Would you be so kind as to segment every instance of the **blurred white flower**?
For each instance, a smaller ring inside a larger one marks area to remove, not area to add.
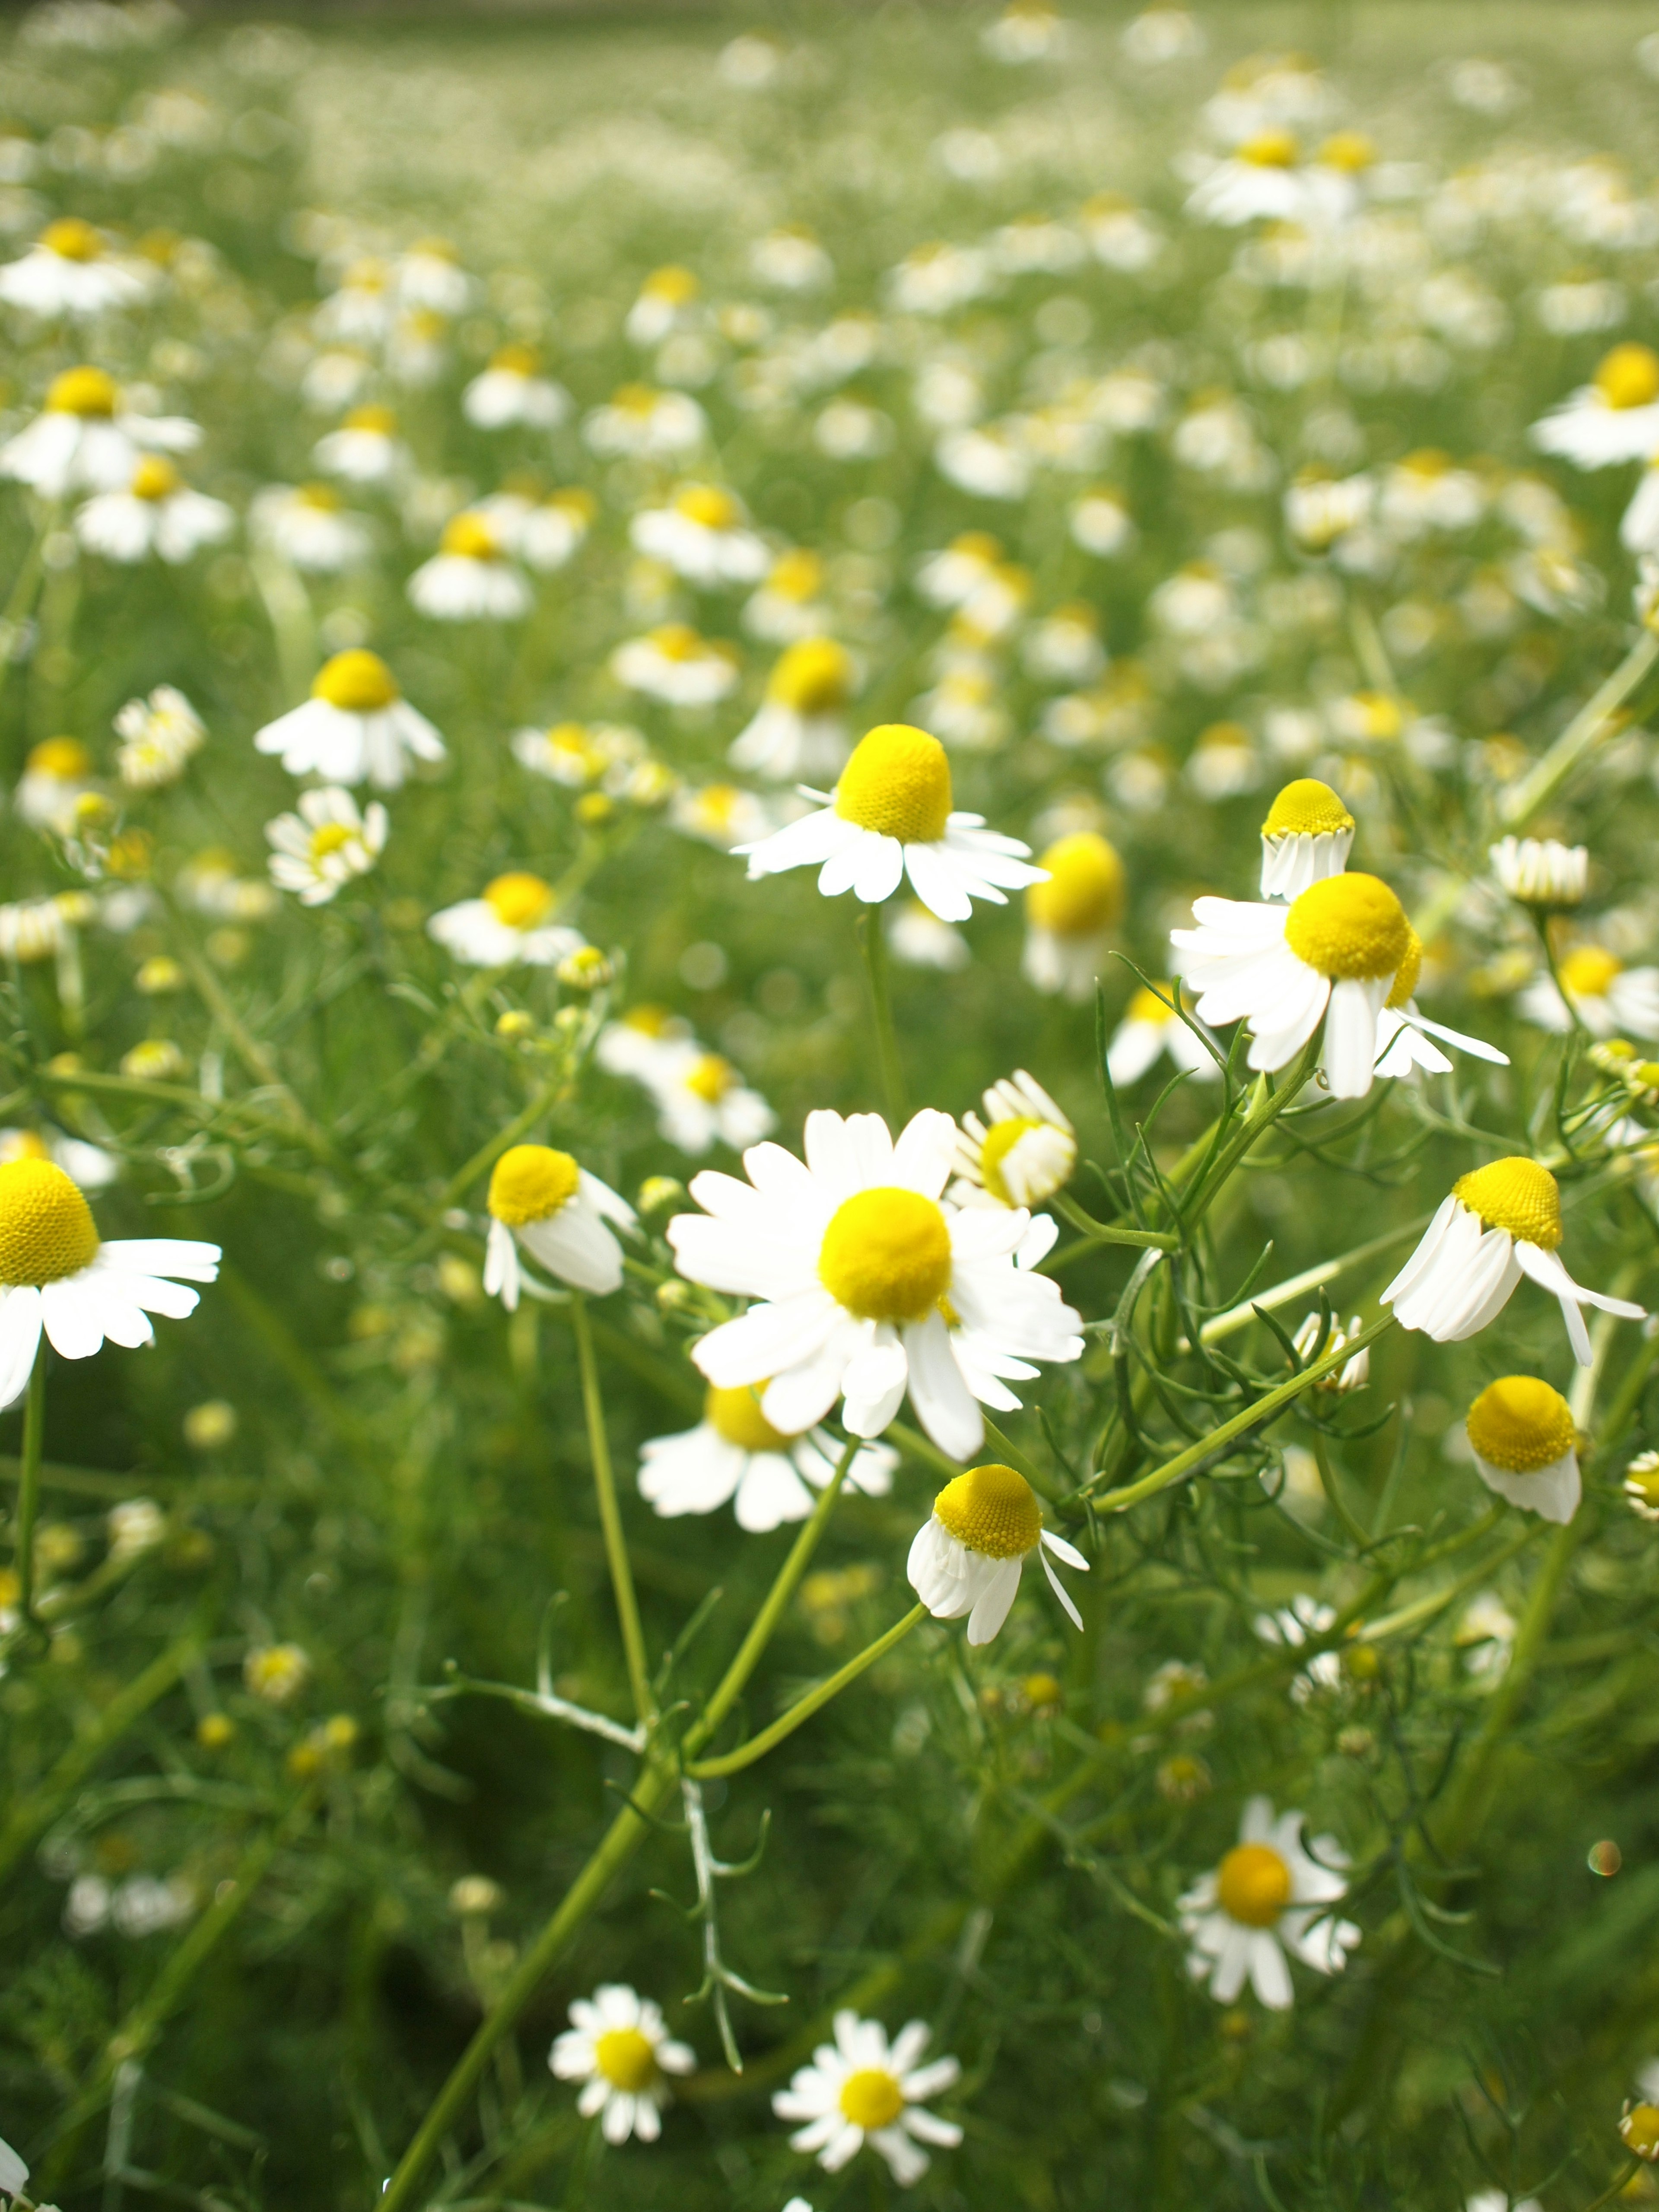
[[[371,871],[384,848],[390,823],[385,806],[377,800],[361,811],[349,792],[340,787],[325,786],[301,793],[297,812],[281,815],[265,825],[265,836],[274,849],[269,864],[271,878],[278,888],[297,895],[301,904],[310,907],[331,902],[351,880]]]

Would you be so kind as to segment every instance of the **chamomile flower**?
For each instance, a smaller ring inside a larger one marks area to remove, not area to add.
[[[267,486],[256,495],[250,510],[250,528],[256,543],[267,546],[301,573],[332,575],[364,565],[373,553],[373,537],[366,518],[346,508],[341,495],[329,483],[313,483],[296,487],[280,484]]]
[[[361,811],[349,790],[325,785],[301,793],[297,813],[285,814],[265,824],[265,835],[273,849],[269,868],[273,883],[280,889],[296,894],[301,904],[309,907],[331,902],[348,883],[373,869],[386,843],[389,825],[386,809],[377,800]]]
[[[1081,1355],[1079,1322],[1051,1279],[1015,1267],[1012,1255],[1030,1225],[1024,1210],[959,1206],[940,1200],[955,1158],[958,1133],[950,1116],[931,1110],[916,1115],[895,1144],[881,1117],[816,1111],[805,1121],[805,1164],[769,1142],[744,1154],[749,1182],[705,1171],[690,1187],[704,1214],[676,1217],[666,1232],[683,1275],[757,1303],[699,1341],[692,1356],[707,1379],[722,1389],[764,1384],[762,1411],[785,1434],[810,1429],[843,1396],[847,1427],[858,1437],[878,1437],[896,1415],[908,1388],[922,1424],[942,1449],[961,1460],[976,1450],[984,1433],[977,1401],[1006,1409],[1018,1403],[1005,1382],[1034,1377],[1033,1360],[1068,1361]]]
[[[1531,428],[1532,441],[1540,449],[1588,470],[1632,460],[1648,461],[1659,449],[1659,354],[1641,343],[1626,342],[1614,346],[1601,360],[1591,381]]]
[[[581,487],[565,487],[527,507],[519,519],[511,534],[512,550],[538,574],[552,574],[566,566],[587,538],[599,509],[594,495]]]
[[[65,836],[73,830],[80,801],[97,790],[90,753],[80,740],[69,735],[44,739],[30,749],[14,796],[19,817],[31,828]]]
[[[707,435],[707,419],[700,404],[687,393],[633,382],[617,390],[609,404],[593,410],[586,418],[583,433],[591,449],[601,458],[640,458],[660,460],[676,460],[695,451]]]
[[[116,1180],[121,1170],[118,1157],[97,1146],[54,1128],[30,1129],[0,1127],[0,1164],[20,1159],[45,1159],[52,1161],[74,1181],[84,1193],[102,1189]]]
[[[584,946],[580,932],[552,920],[557,907],[553,886],[528,871],[512,871],[492,879],[479,897],[460,902],[432,915],[427,933],[456,958],[478,967],[501,967],[522,963],[535,966],[554,966]]]
[[[1622,1485],[1623,1491],[1632,1511],[1644,1520],[1659,1523],[1659,1452],[1646,1450],[1633,1458],[1627,1464]]]
[[[155,454],[140,457],[125,489],[99,493],[80,507],[74,519],[75,533],[83,546],[107,559],[130,566],[153,556],[170,565],[181,565],[205,546],[224,541],[234,527],[234,512],[224,502],[198,492],[184,482],[170,460]]]
[[[819,556],[805,549],[792,548],[778,555],[761,586],[744,605],[742,619],[744,628],[759,640],[782,644],[816,637],[823,634],[830,615],[822,599],[823,566]]]
[[[814,636],[801,639],[786,647],[769,677],[763,706],[731,745],[728,757],[735,767],[789,783],[801,777],[832,777],[844,768],[850,749],[843,711],[854,685],[855,668],[851,654],[832,638]]]
[[[101,234],[84,219],[62,216],[48,223],[34,246],[21,258],[0,267],[0,301],[43,318],[89,319],[139,302],[148,288],[139,270],[112,255]]]
[[[750,880],[804,866],[819,866],[818,889],[827,897],[851,890],[866,904],[890,898],[906,875],[921,902],[945,922],[968,919],[974,898],[1006,904],[1006,890],[1041,881],[1044,872],[1030,865],[1028,846],[984,828],[982,816],[952,811],[950,761],[937,738],[909,726],[893,724],[873,728],[857,744],[833,793],[820,808],[757,843],[735,848],[748,858]]]
[[[517,620],[528,611],[533,598],[527,580],[509,559],[499,536],[483,514],[470,509],[454,516],[445,525],[437,554],[410,574],[406,589],[412,605],[430,618],[447,621]]]
[[[704,639],[689,623],[668,623],[619,646],[611,656],[611,667],[617,680],[629,689],[675,707],[703,709],[726,697],[741,679],[738,658],[730,647]]]
[[[106,491],[129,484],[143,451],[189,452],[201,441],[200,427],[183,417],[159,417],[138,413],[125,406],[115,380],[97,367],[82,366],[60,372],[48,386],[42,412],[0,447],[0,474],[26,483],[46,499],[58,500],[76,490]]]
[[[811,2063],[796,2070],[787,2089],[774,2094],[773,2111],[782,2120],[803,2123],[789,2138],[793,2149],[816,2154],[822,2168],[835,2173],[850,2163],[866,2141],[882,2156],[897,2185],[910,2186],[926,2172],[931,2160],[921,2144],[954,2148],[963,2138],[959,2125],[940,2119],[926,2108],[925,2100],[952,2087],[960,2076],[959,2063],[952,2057],[921,2063],[932,2033],[923,2022],[912,2021],[890,2042],[883,2026],[846,2008],[833,2016],[834,2042],[817,2046]]]
[[[1620,1035],[1659,1040],[1659,967],[1626,968],[1613,953],[1599,945],[1586,943],[1571,950],[1556,963],[1560,988],[1549,974],[1540,975],[1517,996],[1518,1008],[1529,1021],[1549,1031],[1565,1035],[1578,1022],[1599,1039]]]
[[[1029,1482],[1013,1468],[993,1462],[955,1476],[937,1495],[931,1516],[914,1538],[907,1562],[907,1577],[930,1613],[938,1619],[968,1618],[967,1642],[976,1646],[988,1643],[1000,1631],[1018,1593],[1024,1562],[1035,1552],[1056,1595],[1073,1624],[1081,1631],[1082,1619],[1055,1572],[1048,1553],[1085,1572],[1089,1563],[1072,1544],[1043,1527],[1041,1506]]]
[[[395,411],[380,404],[366,404],[351,410],[339,428],[319,438],[313,449],[313,459],[323,472],[355,484],[386,486],[405,475],[412,462],[408,447],[400,439]]]
[[[435,763],[446,757],[443,742],[431,723],[404,700],[390,670],[378,655],[364,648],[351,648],[331,656],[313,679],[311,698],[255,732],[255,750],[280,757],[283,768],[295,776],[317,773],[333,784],[352,785],[368,780],[381,789],[397,789],[405,779],[410,758]]]
[[[576,2109],[585,2119],[599,2115],[605,2141],[617,2146],[635,2134],[641,2142],[655,2142],[660,2134],[661,2113],[671,2096],[665,2075],[690,2074],[696,2067],[696,2054],[688,2045],[669,2037],[659,2007],[624,1984],[603,1984],[590,1999],[575,1999],[569,2007],[570,2028],[557,2036],[547,2062],[556,2078],[583,2082]]]
[[[625,334],[631,343],[641,348],[654,347],[696,314],[702,288],[695,273],[678,264],[665,264],[647,274],[625,320]]]
[[[537,1265],[580,1291],[599,1296],[616,1291],[623,1280],[623,1254],[609,1223],[632,1230],[637,1217],[623,1200],[564,1152],[542,1145],[520,1144],[504,1152],[493,1169],[487,1200],[489,1220],[483,1284],[486,1294],[499,1297],[508,1311],[516,1310],[524,1281],[520,1250]]]
[[[114,729],[121,742],[117,763],[122,783],[130,789],[158,789],[173,782],[182,775],[189,761],[206,741],[206,729],[189,701],[175,686],[158,685],[146,699],[133,699],[124,705],[114,718]]]
[[[542,429],[554,428],[567,417],[572,402],[563,386],[541,373],[540,359],[533,348],[515,343],[498,349],[483,372],[467,385],[462,395],[462,408],[467,420],[478,428],[495,429],[520,426]]]
[[[1466,1418],[1466,1430],[1476,1470],[1486,1486],[1515,1505],[1563,1524],[1571,1520],[1582,1495],[1576,1424],[1566,1400],[1547,1382],[1531,1376],[1512,1375],[1493,1381],[1474,1400]]]
[[[1180,983],[1173,981],[1155,987],[1143,986],[1137,989],[1108,1046],[1107,1064],[1113,1085],[1121,1087],[1135,1083],[1164,1053],[1180,1071],[1204,1080],[1217,1079],[1219,1072],[1211,1054],[1176,1012]]]
[[[1261,898],[1293,900],[1316,883],[1344,872],[1355,832],[1356,822],[1337,794],[1328,785],[1310,777],[1292,781],[1277,794],[1261,826],[1262,856],[1261,882]]]
[[[644,510],[633,518],[629,537],[637,551],[663,562],[686,580],[706,590],[757,582],[769,569],[772,559],[763,541],[747,524],[743,507],[732,493],[714,485],[692,484],[683,487],[665,507]]]
[[[893,913],[888,935],[895,956],[908,965],[951,973],[968,966],[972,957],[969,945],[958,930],[939,918],[917,900],[908,900]]]
[[[696,1157],[706,1153],[717,1141],[740,1151],[771,1133],[777,1118],[765,1097],[744,1082],[739,1072],[720,1054],[706,1050],[694,1040],[661,1052],[646,1080],[659,1111],[660,1133],[682,1151]]]
[[[1334,1624],[1337,1616],[1334,1608],[1305,1592],[1298,1592],[1284,1607],[1257,1615],[1252,1626],[1261,1641],[1283,1650],[1298,1650],[1313,1638],[1324,1634]],[[1341,1655],[1332,1650],[1315,1653],[1291,1680],[1290,1694],[1295,1703],[1304,1704],[1318,1692],[1334,1690],[1341,1681]]]
[[[1328,1328],[1318,1313],[1307,1315],[1293,1335],[1292,1343],[1299,1358],[1304,1361],[1340,1352],[1347,1343],[1362,1334],[1359,1316],[1352,1316],[1346,1330],[1333,1322]],[[1370,1346],[1364,1346],[1339,1368],[1328,1372],[1313,1386],[1316,1391],[1331,1395],[1344,1395],[1364,1387],[1369,1381]]]
[[[1568,847],[1553,839],[1517,838],[1510,835],[1488,849],[1494,876],[1504,891],[1522,904],[1547,910],[1574,908],[1583,902],[1588,889],[1589,855],[1586,846]]]
[[[983,1093],[984,1121],[970,1111],[963,1115],[949,1197],[957,1205],[1002,1206],[1034,1212],[1066,1185],[1076,1166],[1077,1147],[1073,1126],[1053,1099],[1027,1072],[1019,1069],[1012,1079],[1000,1080]],[[1018,1265],[1036,1266],[1052,1247],[1059,1231],[1050,1217],[1037,1216],[1016,1251]]]
[[[29,1381],[43,1330],[55,1350],[66,1359],[86,1359],[107,1341],[131,1348],[154,1342],[150,1313],[181,1319],[195,1310],[199,1294],[187,1284],[214,1282],[217,1276],[221,1248],[207,1243],[172,1239],[100,1240],[82,1191],[64,1170],[49,1159],[23,1156],[0,1165],[0,1407],[15,1401]]]
[[[1197,219],[1233,228],[1262,218],[1292,222],[1307,213],[1309,197],[1297,141],[1290,131],[1270,127],[1242,142],[1230,156],[1216,163],[1194,189],[1188,203],[1188,212]]]
[[[757,1388],[724,1389],[707,1389],[702,1419],[690,1431],[649,1440],[641,1446],[638,1491],[662,1517],[711,1512],[732,1500],[738,1526],[754,1534],[808,1517],[815,1491],[821,1491],[835,1474],[841,1450],[822,1428],[792,1437],[775,1429],[761,1411]],[[899,1456],[881,1443],[865,1443],[854,1454],[846,1486],[870,1495],[886,1496]]]
[[[1221,2004],[1233,2003],[1248,1978],[1261,2003],[1279,2011],[1291,2007],[1293,1990],[1285,1950],[1327,1975],[1341,1970],[1362,1931],[1330,1910],[1346,1893],[1346,1856],[1328,1836],[1304,1846],[1301,1834],[1304,1814],[1291,1811],[1275,1819],[1270,1800],[1258,1795],[1244,1807],[1238,1844],[1179,1901],[1182,1925],[1192,1943],[1187,1970]]]
[[[1463,1341],[1494,1321],[1524,1274],[1558,1299],[1576,1358],[1582,1366],[1590,1363],[1590,1342],[1581,1310],[1587,1304],[1623,1318],[1643,1320],[1644,1308],[1583,1287],[1572,1281],[1558,1254],[1563,1234],[1559,1185],[1548,1170],[1525,1157],[1510,1157],[1491,1163],[1461,1177],[1437,1211],[1415,1251],[1380,1297],[1401,1325],[1440,1342]]]
[[[1047,879],[1031,881],[1024,895],[1027,926],[1021,971],[1037,990],[1080,1002],[1090,995],[1106,955],[1111,933],[1122,916],[1126,895],[1125,875],[1119,855],[1107,840],[1093,830],[1078,830],[1058,839],[1041,854],[1037,866]]]

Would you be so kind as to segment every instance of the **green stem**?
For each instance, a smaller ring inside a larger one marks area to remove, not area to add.
[[[1584,2209],[1584,2212],[1598,2212],[1620,2195],[1638,2172],[1643,2161],[1637,2158],[1632,2158],[1610,2185]]]
[[[1080,1231],[1086,1242],[1167,1250],[1177,1249],[1181,1240],[1175,1233],[1139,1230],[1101,1223],[1091,1217],[1073,1200],[1062,1192],[1051,1200],[1054,1210]]]
[[[1500,811],[1503,825],[1510,831],[1518,830],[1548,802],[1585,755],[1610,733],[1616,713],[1659,659],[1659,635],[1646,628],[1623,660],[1535,765],[1506,793]]]
[[[34,1619],[34,1532],[38,1510],[43,1442],[47,1345],[43,1333],[36,1352],[26,1395],[15,1545],[15,1563],[20,1590],[20,1609],[26,1622]]]
[[[743,1770],[770,1751],[905,1638],[927,1615],[927,1607],[919,1602],[908,1613],[829,1678],[796,1702],[775,1723],[730,1753],[689,1764],[684,1771],[698,1781],[720,1778]]]
[[[605,1423],[604,1405],[585,1297],[573,1291],[569,1310],[577,1349],[585,1416],[599,1514],[625,1654],[636,1720],[647,1724],[655,1717],[641,1625],[620,1513]]]
[[[1318,1064],[1323,1024],[1310,1036],[1298,1062],[1283,1076],[1276,1089],[1259,1095],[1234,1135],[1227,1141],[1180,1209],[1189,1233],[1231,1176],[1234,1169],[1265,1132],[1301,1092]]]
[[[435,1211],[441,1215],[458,1204],[477,1179],[509,1148],[521,1140],[551,1107],[568,1087],[568,1079],[562,1074],[542,1086],[519,1115],[483,1146],[452,1176],[437,1201]]]
[[[885,934],[878,906],[862,907],[857,917],[856,927],[864,963],[872,1020],[888,1115],[896,1135],[908,1120],[907,1097],[892,1017]]]

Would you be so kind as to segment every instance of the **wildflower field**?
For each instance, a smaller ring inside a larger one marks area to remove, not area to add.
[[[1659,15],[1611,5],[807,5],[627,15],[191,15],[163,0],[48,0],[0,25],[0,2182],[24,2210],[555,2212],[1583,2212],[1659,2195]]]

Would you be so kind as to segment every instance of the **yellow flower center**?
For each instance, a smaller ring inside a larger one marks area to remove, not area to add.
[[[441,554],[483,562],[499,557],[499,548],[494,533],[487,521],[477,514],[464,513],[454,516],[444,527],[440,544]]]
[[[1620,2118],[1620,2128],[1621,2137],[1629,2149],[1645,2162],[1659,2162],[1659,2106],[1644,2102],[1635,2105]]]
[[[852,686],[852,659],[839,643],[826,638],[809,638],[793,644],[781,654],[768,681],[768,697],[804,715],[820,714],[843,703]]]
[[[699,295],[700,286],[697,277],[691,271],[678,264],[669,264],[659,268],[647,276],[641,288],[642,295],[673,306],[687,304]]]
[[[1065,1131],[1037,1116],[1013,1116],[991,1124],[980,1147],[980,1176],[987,1192],[1011,1208],[1040,1204],[1064,1184],[1076,1160],[1076,1141]]]
[[[1469,1408],[1465,1424],[1470,1444],[1480,1457],[1504,1470],[1517,1474],[1531,1473],[1556,1462],[1574,1446],[1575,1424],[1566,1400],[1547,1382],[1530,1376],[1516,1375],[1497,1379],[1478,1395]]]
[[[933,1200],[906,1188],[886,1187],[860,1191],[841,1204],[824,1231],[818,1262],[818,1279],[844,1309],[861,1318],[886,1322],[918,1322],[936,1308],[949,1286],[951,1269],[951,1240],[943,1212]]]
[[[700,1099],[710,1104],[718,1103],[738,1083],[737,1074],[732,1065],[719,1054],[705,1054],[696,1062],[685,1079],[685,1088]]]
[[[46,399],[46,411],[70,414],[83,418],[110,418],[115,412],[118,391],[113,380],[105,371],[94,367],[82,366],[62,372],[52,380]]]
[[[1164,1024],[1176,1018],[1173,1004],[1176,991],[1173,984],[1164,983],[1158,987],[1164,996],[1151,988],[1144,986],[1137,990],[1128,1005],[1125,1018],[1129,1021]]]
[[[635,2094],[649,2087],[658,2071],[653,2043],[638,2028],[621,2028],[605,2031],[595,2039],[594,2056],[597,2070],[614,2088]]]
[[[951,769],[944,748],[933,736],[912,726],[889,723],[872,729],[860,741],[843,770],[836,791],[835,811],[860,827],[909,843],[933,844],[943,838],[952,803]]]
[[[1333,980],[1377,980],[1395,975],[1410,949],[1410,926],[1396,894],[1377,878],[1361,872],[1327,878],[1313,884],[1292,902],[1286,919],[1285,939],[1288,947],[1304,963]]]
[[[46,739],[31,749],[25,765],[27,774],[47,775],[63,781],[77,781],[91,774],[91,757],[82,743],[71,736],[61,736]]]
[[[552,906],[554,896],[551,887],[542,878],[527,872],[509,872],[488,883],[482,895],[497,920],[509,928],[526,932],[544,919]]]
[[[334,654],[324,665],[313,682],[313,696],[346,713],[368,714],[382,710],[400,697],[398,688],[385,662],[375,653],[364,648],[353,648]]]
[[[90,262],[100,257],[103,249],[97,232],[91,224],[78,217],[63,217],[48,223],[40,235],[40,245],[62,259],[82,263]]]
[[[662,657],[672,661],[683,663],[696,660],[704,650],[702,639],[690,624],[675,623],[659,626],[650,633],[651,641]]]
[[[1292,134],[1285,130],[1268,130],[1257,134],[1243,143],[1237,149],[1236,158],[1252,166],[1265,167],[1288,168],[1295,165],[1298,155],[1297,141]]]
[[[1261,828],[1263,836],[1309,836],[1347,831],[1355,829],[1355,820],[1331,787],[1316,779],[1303,778],[1290,782],[1277,794]]]
[[[728,531],[734,527],[740,518],[737,502],[729,491],[713,486],[694,485],[683,489],[675,498],[674,507],[682,517],[709,531]]]
[[[1371,167],[1376,159],[1374,143],[1362,132],[1345,131],[1334,133],[1326,139],[1319,148],[1316,158],[1322,166],[1351,174],[1359,173]]]
[[[1025,892],[1026,916],[1032,926],[1063,938],[1095,936],[1114,926],[1121,916],[1125,898],[1125,874],[1115,848],[1095,831],[1079,831],[1059,839],[1039,856],[1039,865],[1048,870],[1048,880],[1031,884]]]
[[[823,563],[817,555],[805,549],[792,549],[779,556],[767,579],[767,590],[801,605],[813,599],[822,585]]]
[[[1644,406],[1659,398],[1659,355],[1644,344],[1628,341],[1614,346],[1603,358],[1595,374],[1594,386],[1608,408],[1622,410]]]
[[[492,371],[502,372],[523,377],[534,375],[538,366],[538,356],[532,348],[524,344],[510,343],[496,350],[489,365]]]
[[[343,504],[341,495],[332,486],[317,482],[311,482],[299,488],[297,495],[301,504],[315,510],[326,513],[340,512]]]
[[[794,1438],[776,1430],[763,1413],[759,1401],[768,1384],[760,1383],[728,1389],[709,1386],[705,1396],[704,1418],[724,1440],[748,1452],[775,1452],[787,1448]]]
[[[598,501],[592,494],[581,487],[568,487],[556,490],[546,502],[548,507],[585,526],[591,524],[598,512]]]
[[[100,1242],[86,1199],[70,1177],[48,1159],[24,1156],[0,1166],[0,1284],[42,1285],[73,1274],[89,1265],[98,1251]]]
[[[498,1160],[492,1172],[487,1202],[491,1215],[512,1229],[548,1218],[556,1213],[575,1194],[580,1181],[577,1162],[567,1153],[545,1146],[526,1144],[510,1147]]]
[[[1042,1532],[1042,1513],[1032,1487],[1018,1472],[1001,1463],[990,1463],[967,1471],[953,1479],[934,1498],[933,1515],[950,1534],[970,1552],[995,1559],[1020,1558],[1037,1546]]]
[[[896,2077],[884,2069],[862,2069],[847,2076],[838,2097],[842,2115],[852,2124],[869,2133],[890,2126],[904,2110],[905,2100]]]
[[[1407,952],[1385,1001],[1386,1006],[1392,1009],[1403,1008],[1412,999],[1420,976],[1424,954],[1423,942],[1408,923],[1409,940]]]
[[[674,1018],[668,1008],[655,1004],[645,1004],[633,1008],[622,1018],[624,1026],[648,1037],[660,1037],[667,1032]]]
[[[1454,1185],[1453,1195],[1488,1227],[1505,1231],[1516,1239],[1550,1251],[1558,1249],[1563,1236],[1559,1187],[1553,1176],[1539,1164],[1519,1156],[1500,1159],[1463,1176]]]
[[[388,437],[395,434],[396,418],[392,410],[381,404],[366,404],[349,410],[344,420],[343,428],[350,430],[372,433]]]
[[[1364,736],[1370,740],[1382,741],[1398,738],[1404,727],[1405,717],[1401,703],[1388,694],[1371,691],[1361,691],[1352,695],[1349,702],[1358,715]]]
[[[133,497],[149,502],[158,502],[172,496],[181,487],[179,473],[171,462],[160,456],[146,455],[138,461],[131,480],[131,489]]]
[[[312,834],[309,848],[313,860],[320,860],[349,845],[356,833],[343,823],[327,823],[316,829]]]
[[[1639,1499],[1646,1507],[1659,1512],[1659,1455],[1643,1454],[1630,1464],[1626,1470],[1623,1486],[1626,1493]]]
[[[1572,949],[1559,963],[1560,980],[1566,991],[1574,998],[1597,998],[1604,996],[1615,978],[1622,972],[1622,963],[1603,947],[1585,945]]]
[[[1273,1926],[1291,1899],[1292,1886],[1290,1869],[1282,1856],[1268,1844],[1245,1842],[1226,1853],[1218,1869],[1218,1899],[1223,1911],[1236,1922],[1252,1928],[1265,1929]]]

